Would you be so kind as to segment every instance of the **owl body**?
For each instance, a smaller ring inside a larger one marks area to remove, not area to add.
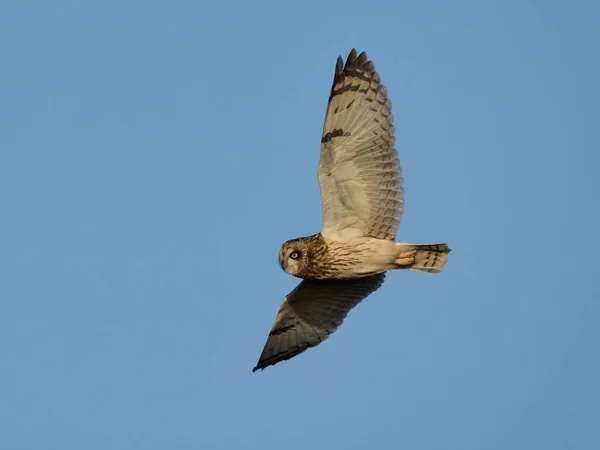
[[[398,244],[393,241],[368,237],[362,237],[352,238],[346,241],[330,240],[319,233],[314,235],[290,240],[283,244],[280,253],[280,265],[287,272],[299,278],[308,279],[348,279],[368,276],[378,274],[398,267],[396,260],[400,249]]]

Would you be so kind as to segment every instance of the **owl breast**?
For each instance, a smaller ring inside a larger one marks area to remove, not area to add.
[[[327,241],[319,234],[308,237],[308,261],[303,271],[297,276],[307,279],[329,279],[334,278],[343,279],[358,278],[382,273],[395,267],[394,261],[398,251],[393,241],[361,237],[345,242]]]

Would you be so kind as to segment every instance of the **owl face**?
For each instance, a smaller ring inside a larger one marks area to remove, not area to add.
[[[290,240],[283,244],[280,251],[280,265],[284,271],[295,276],[300,276],[304,270],[308,262],[308,248],[301,240]]]

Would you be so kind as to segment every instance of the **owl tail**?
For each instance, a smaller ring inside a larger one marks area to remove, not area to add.
[[[399,251],[395,261],[398,269],[407,269],[424,272],[433,273],[440,273],[447,260],[447,255],[451,250],[447,244],[412,244],[396,243]]]

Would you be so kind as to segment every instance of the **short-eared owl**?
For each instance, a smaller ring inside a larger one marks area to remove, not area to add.
[[[322,198],[323,231],[315,235],[286,241],[280,250],[279,263],[285,271],[304,280],[283,300],[262,353],[254,371],[290,358],[323,341],[340,326],[350,309],[382,285],[386,271],[393,269],[408,269],[432,273],[440,272],[451,249],[445,244],[412,244],[396,243],[395,238],[404,204],[401,172],[394,144],[394,128],[390,101],[373,64],[364,52],[359,55],[353,48],[344,64],[341,56],[337,59],[332,89],[329,98],[322,137],[318,175]]]

